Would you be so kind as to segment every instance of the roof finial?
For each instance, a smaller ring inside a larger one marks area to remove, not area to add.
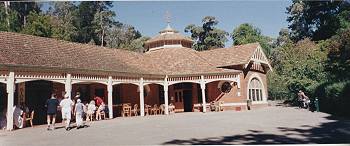
[[[165,15],[165,22],[166,20],[167,24],[170,24],[171,20],[170,21],[171,17],[171,16],[168,10],[167,12],[166,10]]]

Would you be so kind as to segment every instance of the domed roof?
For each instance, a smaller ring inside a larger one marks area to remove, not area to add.
[[[167,27],[159,32],[159,34],[147,41],[146,40],[146,45],[150,43],[164,40],[183,40],[191,42],[193,42],[193,40],[192,39],[181,34],[176,30],[170,27],[169,22],[167,26]]]

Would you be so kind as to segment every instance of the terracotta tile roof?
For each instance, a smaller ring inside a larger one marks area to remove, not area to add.
[[[259,43],[250,43],[252,44],[248,44],[235,46],[228,48],[221,48],[204,51],[199,52],[200,56],[207,59],[210,64],[215,65],[213,66],[220,67],[234,65],[244,64],[248,63],[250,59],[254,52],[260,45]]]
[[[36,67],[41,67],[65,69],[87,70],[116,72],[121,73],[143,74],[160,75],[183,75],[227,73],[237,73],[241,71],[217,68],[208,63],[204,58],[200,56],[198,52],[189,48],[181,48],[163,49],[143,54],[133,52],[119,49],[112,49],[91,45],[75,43],[48,38],[34,36],[16,33],[6,32],[0,32],[0,66],[13,66]]]
[[[159,34],[154,37],[153,36],[150,40],[146,41],[147,44],[150,43],[163,40],[184,40],[192,42],[193,40],[191,38],[181,35],[183,34],[177,33],[166,33],[162,34]]]
[[[143,56],[140,54],[118,49],[109,49],[92,45],[74,43],[47,38],[8,32],[0,32],[0,64],[7,65],[32,66],[75,69],[97,70],[106,71],[125,72],[138,74],[139,73],[143,73],[142,69],[127,65],[128,61]]]
[[[208,63],[205,59],[198,55],[200,53],[190,48],[168,48],[166,49],[161,49],[145,53],[145,57],[151,62],[152,62],[152,68],[157,69],[164,74],[171,75],[194,74],[208,73],[212,73],[237,72],[235,73],[240,72],[240,71],[217,68]]]

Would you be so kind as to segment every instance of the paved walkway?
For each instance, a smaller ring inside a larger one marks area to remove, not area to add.
[[[269,107],[261,109],[237,112],[233,111],[228,111],[216,113],[183,113],[167,116],[154,116],[123,118],[94,122],[90,127],[77,130],[66,131],[62,128],[51,131],[47,131],[45,126],[38,126],[34,128],[27,128],[10,132],[0,132],[0,145],[10,146],[11,145],[39,146],[54,145],[113,145],[130,144],[134,145],[145,144],[247,144],[302,143],[350,143],[350,121],[337,119],[325,113],[313,113],[305,110],[286,107]]]

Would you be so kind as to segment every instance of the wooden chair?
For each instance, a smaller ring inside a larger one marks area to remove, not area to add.
[[[171,103],[170,103],[168,108],[169,110],[169,114],[175,113],[175,106]]]
[[[150,106],[146,104],[144,104],[144,109],[145,115],[149,115],[150,114],[149,111]]]
[[[27,118],[26,117],[25,122],[29,121],[31,125],[32,128],[33,126],[33,122],[34,114],[34,110],[33,110],[30,115],[31,116]]]
[[[122,109],[122,116],[124,117],[126,115],[130,117],[131,115],[131,109],[130,105],[126,104],[123,104]]]
[[[163,104],[162,103],[159,107],[159,113],[161,114],[165,114],[165,105]]]
[[[138,116],[139,108],[138,109],[138,104],[135,104],[133,109],[132,112],[134,115],[134,116]]]
[[[105,119],[104,120],[106,119],[106,115],[105,111],[101,111],[100,115],[101,113],[101,119]]]
[[[150,112],[154,115],[157,115],[159,111],[157,104],[154,104],[153,108],[150,110],[153,112]]]

